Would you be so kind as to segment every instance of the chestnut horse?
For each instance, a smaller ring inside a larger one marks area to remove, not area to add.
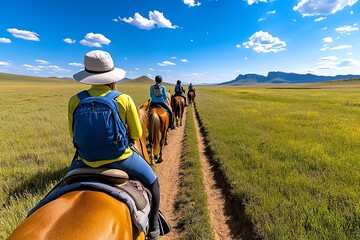
[[[189,104],[193,103],[195,98],[195,92],[193,91],[188,91],[188,98]]]
[[[137,228],[133,226],[128,206],[124,203],[104,193],[90,190],[79,190],[67,193],[48,203],[37,210],[22,222],[12,233],[8,240],[22,240],[35,239],[40,240],[59,239],[96,240],[100,239],[129,240],[145,240],[145,236],[144,232],[139,232]],[[139,153],[150,163],[150,159],[146,147],[146,136],[148,121],[147,113],[142,109],[138,109],[139,116],[143,130],[143,135],[140,139],[135,141],[135,145]]]
[[[167,145],[167,137],[169,129],[169,120],[170,122],[169,116],[166,110],[162,108],[158,108],[154,107],[149,110],[150,100],[147,103],[146,102],[149,116],[149,136],[150,154],[151,164],[160,163],[163,161],[162,154],[164,146]],[[170,95],[168,92],[168,97],[167,101],[170,106]]]
[[[181,96],[172,96],[171,101],[171,106],[173,110],[175,122],[177,127],[182,126],[182,120],[185,107],[185,101],[183,97]]]

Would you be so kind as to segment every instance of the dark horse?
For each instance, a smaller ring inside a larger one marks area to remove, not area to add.
[[[196,96],[194,91],[188,91],[188,95],[187,93],[188,97],[188,98],[189,104],[190,104],[194,102],[195,96]]]
[[[183,97],[181,96],[172,96],[171,101],[171,106],[174,113],[174,117],[175,121],[177,127],[182,126],[182,120],[185,107],[185,101]]]
[[[120,240],[145,240],[145,236],[144,232],[140,232],[132,223],[130,212],[127,204],[120,201],[103,192],[83,189],[85,190],[78,190],[66,193],[54,200],[46,204],[37,210],[22,222],[12,233],[8,240],[20,240],[35,239],[39,240],[52,239],[76,239],[80,240],[84,239],[91,240],[105,239]],[[138,151],[148,162],[149,160],[146,147],[146,138],[147,122],[147,113],[140,109],[139,111],[139,117],[143,127],[143,135],[141,139],[135,141]]]

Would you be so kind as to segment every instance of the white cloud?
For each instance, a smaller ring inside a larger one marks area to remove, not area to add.
[[[39,64],[48,65],[49,63],[49,62],[45,60],[38,59],[34,61],[38,62]]]
[[[195,4],[195,0],[183,0],[184,4],[185,4],[191,7],[199,6],[202,4],[200,2],[196,2]]]
[[[342,26],[335,29],[338,32],[342,34],[347,33],[349,33],[353,31],[358,31],[359,29],[357,26],[356,28],[357,24],[353,24],[353,26]]]
[[[352,48],[352,46],[347,44],[342,44],[344,45],[341,45],[331,48],[331,50],[340,50],[345,49]]]
[[[35,41],[40,41],[39,37],[38,39],[39,34],[37,34],[37,33],[25,30],[21,30],[14,28],[10,28],[6,30],[14,36],[14,37],[19,38],[26,40]]]
[[[80,43],[85,46],[92,47],[102,47],[103,44],[108,45],[110,44],[111,40],[110,40],[103,35],[98,33],[96,34],[95,34],[91,32],[86,34],[85,39],[81,40]]]
[[[4,62],[0,61],[0,66],[8,66],[11,64],[8,62]]]
[[[286,43],[278,38],[273,36],[267,32],[260,31],[255,33],[250,37],[248,42],[243,43],[244,48],[250,48],[257,52],[261,52],[266,53],[273,52],[275,53],[281,51],[286,50]]]
[[[347,6],[351,6],[355,4],[358,0],[321,0],[323,1],[317,0],[301,0],[297,5],[293,7],[293,11],[298,11],[303,17],[308,16],[326,15],[335,14],[336,12],[341,10]]]
[[[141,29],[150,30],[156,27],[161,28],[168,28],[175,29],[179,27],[175,25],[172,25],[171,21],[165,18],[163,13],[160,12],[156,10],[153,11],[149,11],[149,19],[145,18],[138,13],[138,12],[134,14],[134,17],[125,18],[121,18],[119,19],[123,21]]]
[[[250,5],[251,5],[255,3],[264,2],[269,2],[272,0],[245,0],[249,6]]]
[[[350,15],[353,15],[355,13],[352,11],[350,11]]]
[[[154,71],[156,69],[150,68],[149,69],[150,71]]]
[[[266,20],[264,19],[266,18],[261,18],[257,20],[260,22]]]
[[[318,18],[317,18],[313,21],[315,22],[319,22],[324,20],[328,17],[320,17]]]
[[[171,66],[176,65],[176,64],[170,61],[164,61],[160,63],[157,64],[160,66]]]
[[[181,62],[188,62],[188,60],[186,59],[181,59]]]
[[[177,57],[176,56],[172,56],[171,59],[177,59]]]
[[[273,11],[268,11],[267,14],[275,14],[276,12],[276,10],[271,10]]]
[[[134,68],[135,71],[139,71],[140,69],[136,67],[137,68]]]
[[[352,58],[340,59],[334,56],[328,56],[330,57],[326,57],[320,58],[318,64],[317,62],[318,67],[316,68],[321,69],[341,69],[349,67],[358,66],[360,66],[360,62],[353,59]]]
[[[0,43],[11,43],[11,40],[7,38],[0,38]]]
[[[27,64],[24,64],[21,66],[25,68],[25,70],[30,71],[36,72],[45,71],[62,72],[67,72],[68,70],[62,68],[56,65],[40,66],[35,66]]]
[[[237,43],[236,48],[241,48],[241,46],[242,45],[238,44]]]
[[[327,37],[323,38],[323,40],[324,43],[329,43],[333,42],[333,39],[330,37]]]
[[[84,65],[81,63],[68,63],[68,65],[76,67],[81,67]]]
[[[67,43],[72,44],[76,42],[74,39],[66,38],[62,40]]]

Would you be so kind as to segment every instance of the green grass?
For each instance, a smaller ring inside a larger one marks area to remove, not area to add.
[[[176,209],[180,211],[180,218],[178,223],[181,228],[181,239],[190,240],[196,239],[199,240],[207,240],[214,239],[213,231],[210,223],[210,219],[207,207],[207,199],[205,189],[203,182],[203,175],[201,169],[200,159],[198,147],[198,143],[193,116],[193,110],[190,105],[187,109],[185,132],[185,138],[183,146],[182,160],[180,168],[180,172],[181,180],[179,193],[175,203]]]
[[[0,74],[0,166],[0,199],[1,203],[0,220],[1,229],[0,234],[0,239],[6,239],[17,225],[24,220],[30,209],[66,174],[74,152],[68,128],[67,117],[67,105],[70,97],[83,89],[88,89],[89,86],[77,83],[73,80],[51,79],[4,74]],[[148,81],[138,83],[121,83],[117,85],[119,90],[130,95],[138,107],[149,99],[149,87],[152,82]]]
[[[197,108],[206,132],[210,147],[232,187],[232,196],[245,204],[245,212],[253,224],[257,235],[264,239],[360,239],[360,123],[360,109],[357,105],[360,101],[360,89],[264,89],[214,87],[197,87]]]

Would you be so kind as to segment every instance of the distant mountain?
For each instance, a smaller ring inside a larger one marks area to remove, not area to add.
[[[328,81],[339,80],[343,80],[351,78],[360,78],[360,75],[347,75],[325,76],[320,76],[312,74],[299,74],[295,73],[277,72],[269,72],[266,77],[261,75],[255,74],[251,74],[239,75],[236,79],[218,84],[219,85],[234,85],[232,86],[240,85],[263,84],[284,84],[305,83],[324,82]]]
[[[154,80],[153,80],[146,76],[142,76],[134,79],[125,78],[118,82],[120,83],[124,83],[129,84],[129,83],[134,84],[153,84],[155,83]]]

